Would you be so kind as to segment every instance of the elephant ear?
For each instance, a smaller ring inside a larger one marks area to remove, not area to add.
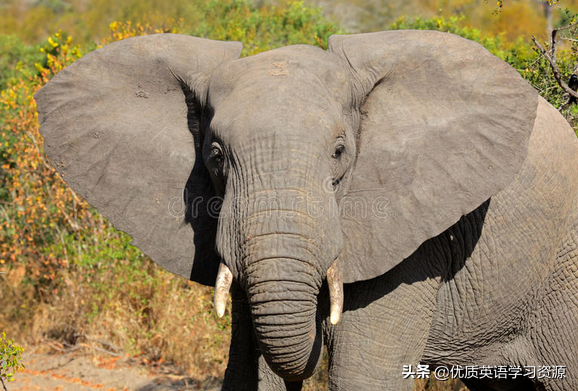
[[[371,279],[388,271],[412,254],[425,241],[440,234],[509,184],[519,170],[527,154],[528,142],[534,125],[539,95],[515,70],[474,42],[446,33],[427,31],[388,31],[376,33],[330,37],[328,50],[341,57],[351,69],[353,95],[361,115],[357,157],[348,194],[342,201],[343,230],[346,238],[343,267],[344,281],[349,282]],[[343,207],[348,200],[364,209]]]
[[[168,271],[207,285],[214,283],[220,261],[214,249],[215,216],[210,216],[206,207],[214,192],[200,154],[199,125],[200,114],[194,96],[206,94],[207,77],[202,75],[224,62],[238,57],[242,48],[240,43],[215,41],[174,34],[160,34],[131,38],[114,43],[86,55],[62,71],[35,95],[46,155],[69,186],[95,207],[119,229],[131,235],[135,245]],[[187,84],[197,86],[199,90],[191,91]]]

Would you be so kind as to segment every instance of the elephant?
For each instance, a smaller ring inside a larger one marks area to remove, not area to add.
[[[132,235],[132,243],[166,270],[215,289],[215,312],[222,317],[231,295],[232,339],[222,390],[298,390],[317,368],[324,345],[328,351],[328,390],[412,390],[415,369],[437,376],[440,368],[450,370],[478,366],[481,375],[462,378],[470,390],[578,390],[578,141],[570,125],[517,71],[475,42],[445,32],[403,30],[331,36],[326,48],[303,45],[286,46],[241,58],[242,44],[173,34],[162,34],[129,38],[92,51],[59,73],[35,95],[46,155],[65,181],[119,229]],[[494,368],[494,376],[481,376],[485,366]],[[537,377],[536,368],[548,372]]]

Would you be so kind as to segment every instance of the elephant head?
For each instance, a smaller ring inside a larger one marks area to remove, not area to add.
[[[134,244],[167,270],[206,285],[217,284],[215,298],[218,313],[222,313],[227,292],[233,278],[246,292],[259,346],[270,367],[285,380],[303,379],[313,372],[320,345],[320,332],[316,324],[317,296],[326,277],[330,280],[331,323],[339,321],[342,282],[350,283],[382,275],[413,253],[424,241],[438,235],[506,186],[514,177],[525,157],[538,101],[537,94],[513,69],[473,42],[445,33],[417,31],[393,31],[330,38],[328,50],[302,45],[286,47],[239,59],[241,44],[167,34],[131,38],[89,53],[56,76],[36,96],[46,153],[67,183],[120,229],[132,235]]]

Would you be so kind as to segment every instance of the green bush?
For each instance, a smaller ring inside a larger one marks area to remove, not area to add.
[[[303,1],[285,1],[276,6],[267,6],[257,9],[247,0],[211,0],[206,3],[205,16],[200,24],[188,30],[187,34],[219,40],[236,40],[244,43],[243,55],[251,55],[277,47],[295,44],[311,44],[326,47],[327,39],[331,34],[343,32],[336,25],[325,19],[320,9],[305,6]]]
[[[34,67],[34,63],[41,61],[45,57],[39,50],[39,45],[25,45],[17,35],[8,35],[0,34],[0,91],[5,89],[10,82],[14,82],[16,78],[29,77],[36,73]]]
[[[276,5],[267,5],[257,8],[251,0],[175,0],[168,2],[164,0],[89,0],[85,2],[65,2],[61,0],[43,0],[36,3],[33,7],[14,4],[5,6],[0,17],[0,32],[17,31],[22,39],[27,42],[39,42],[52,32],[61,29],[72,35],[78,43],[83,45],[92,42],[100,42],[108,36],[108,24],[116,20],[137,22],[164,31],[171,31],[176,28],[182,33],[209,38],[239,40],[245,42],[249,47],[248,54],[287,44],[315,42],[316,34],[322,41],[328,30],[337,27],[326,20],[319,9],[304,5],[303,1],[282,0]]]
[[[21,361],[21,354],[24,350],[22,348],[14,344],[11,340],[7,339],[5,334],[3,331],[0,335],[0,381],[4,384],[3,380],[12,381],[14,373],[24,367]]]

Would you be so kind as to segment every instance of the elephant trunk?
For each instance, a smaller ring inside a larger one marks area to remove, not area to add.
[[[286,380],[302,380],[312,375],[319,357],[321,344],[321,339],[316,326],[316,306],[317,302],[316,289],[307,284],[282,281],[258,281],[248,287],[248,294],[256,336],[263,356],[273,371]],[[269,265],[264,267],[275,267],[272,263],[299,262],[291,259],[276,259]]]
[[[286,380],[301,380],[311,376],[317,363],[321,349],[321,334],[316,325],[317,297],[328,268],[337,256],[341,248],[341,232],[338,222],[332,220],[331,214],[312,214],[305,204],[290,202],[291,192],[277,192],[277,197],[282,200],[282,207],[265,211],[261,208],[253,209],[246,221],[244,242],[241,246],[243,277],[256,335],[262,354],[273,371]],[[315,199],[324,204],[322,208],[327,212],[332,199],[326,194]]]

